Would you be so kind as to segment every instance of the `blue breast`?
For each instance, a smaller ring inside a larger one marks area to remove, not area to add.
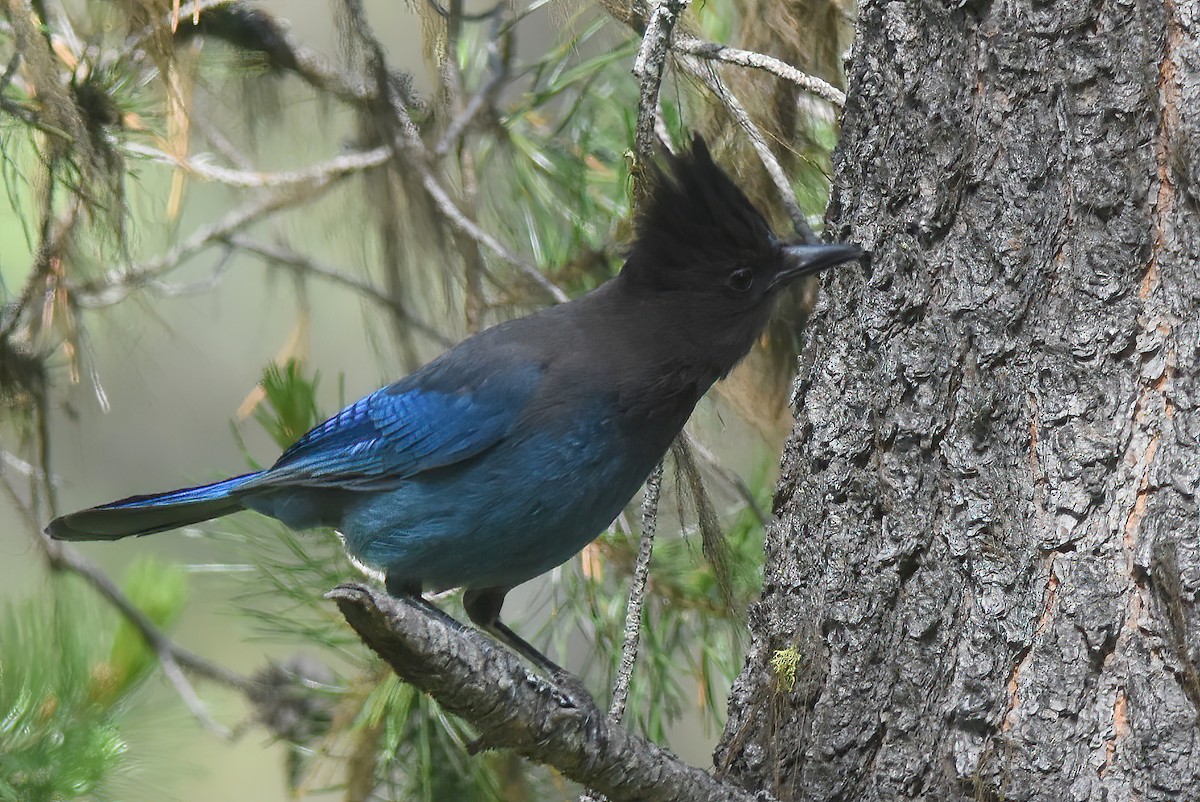
[[[397,579],[429,589],[512,587],[562,564],[605,529],[621,511],[652,469],[656,456],[643,453],[643,449],[625,447],[616,426],[599,418],[584,418],[564,429],[539,431],[503,442],[484,456],[410,478],[393,489],[366,494],[348,505],[340,523],[347,551],[358,560]]]

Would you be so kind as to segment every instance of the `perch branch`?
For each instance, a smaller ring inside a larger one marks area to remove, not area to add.
[[[444,616],[436,616],[413,600],[392,598],[383,591],[349,583],[327,593],[366,644],[388,662],[402,679],[432,697],[445,709],[469,722],[480,731],[482,742],[494,747],[505,747],[530,760],[551,766],[567,777],[600,791],[616,802],[750,802],[763,799],[718,780],[701,770],[687,765],[666,750],[617,726],[603,726],[577,707],[554,685],[527,670],[515,655],[488,640],[485,636]]]

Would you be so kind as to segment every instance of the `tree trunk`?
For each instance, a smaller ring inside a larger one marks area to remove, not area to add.
[[[732,695],[729,724],[717,752],[717,767],[748,787],[772,789],[782,800],[1200,800],[1200,563],[1196,493],[1200,479],[1200,140],[1200,5],[1194,0],[1014,0],[941,4],[927,0],[865,1],[861,9],[830,216],[833,233],[873,250],[871,265],[844,268],[826,280],[807,334],[796,395],[797,424],[785,455],[761,603],[752,611],[752,653]]]

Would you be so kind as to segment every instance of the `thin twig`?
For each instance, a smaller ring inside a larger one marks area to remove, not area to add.
[[[102,278],[69,286],[73,302],[84,308],[98,308],[118,303],[136,289],[145,285],[179,266],[182,262],[216,242],[220,242],[249,225],[278,210],[300,203],[312,201],[347,174],[326,173],[306,184],[288,185],[282,189],[263,194],[230,213],[220,221],[201,227],[186,240],[173,247],[161,256],[123,270],[113,270]]]
[[[85,579],[129,621],[160,658],[166,657],[192,673],[236,690],[247,692],[254,688],[253,681],[176,644],[157,627],[119,588],[108,575],[73,549],[42,534],[41,540],[51,568],[57,570],[66,570]]]
[[[679,54],[679,60],[687,72],[698,78],[726,107],[749,138],[777,189],[797,232],[805,242],[812,244],[820,242],[801,210],[781,165],[775,157],[761,132],[753,122],[740,102],[713,70],[697,56],[685,53],[687,49],[702,49],[707,44],[686,36],[682,41],[699,43],[674,48]],[[602,3],[603,7],[614,18],[638,32],[651,32],[655,11],[668,0],[660,0],[651,13],[650,20],[645,21],[635,5]],[[649,142],[653,132],[653,118],[640,115],[643,104],[639,103],[638,142]],[[731,49],[733,53],[726,53],[730,59],[742,58],[737,54],[750,52]],[[649,46],[645,36],[638,57]],[[648,125],[651,130],[647,133],[641,132],[642,125]],[[706,58],[717,59],[711,52],[702,54]],[[767,69],[766,61],[755,65]]]
[[[441,213],[452,226],[461,233],[473,239],[516,268],[544,290],[556,301],[562,303],[570,300],[569,296],[548,278],[534,265],[522,259],[489,234],[484,231],[460,210],[429,171],[421,171],[422,184],[433,200]]]
[[[434,158],[441,159],[453,148],[458,146],[468,129],[485,108],[493,109],[496,98],[508,79],[512,60],[514,30],[505,24],[507,19],[503,12],[507,7],[507,3],[500,3],[488,14],[492,15],[492,24],[487,47],[490,76],[461,111],[451,122],[442,138],[433,149]]]
[[[181,700],[204,729],[222,740],[233,740],[233,731],[213,719],[173,655],[168,651],[156,651],[156,656],[165,676],[174,688]]]
[[[417,173],[423,187],[439,212],[452,228],[474,240],[528,277],[558,302],[566,302],[570,297],[534,265],[522,259],[481,228],[461,210],[441,185],[431,170],[428,152],[405,104],[390,80],[383,85],[383,95],[397,122],[399,130],[393,134],[391,143],[397,154],[404,155],[406,165]],[[383,49],[366,22],[359,0],[344,0],[344,4],[359,36],[371,51],[376,73],[386,75],[387,69]]]
[[[235,167],[246,172],[254,171],[254,162],[236,146],[214,123],[206,114],[193,114],[190,119],[190,123],[216,151]]]
[[[619,669],[614,684],[608,717],[610,722],[618,725],[623,719],[639,643],[645,592],[657,523],[664,463],[660,462],[647,480],[643,494],[641,536],[628,599]]]
[[[175,297],[208,291],[218,286],[222,278],[232,264],[235,251],[232,247],[226,247],[215,266],[211,270],[207,276],[199,280],[181,284],[171,283],[156,279],[147,283],[147,289],[162,297]]]
[[[0,472],[0,484],[25,522],[51,570],[75,574],[86,581],[130,623],[156,655],[167,677],[190,712],[204,727],[220,737],[228,739],[231,735],[230,730],[212,719],[204,705],[183,673],[185,669],[199,676],[247,694],[256,687],[252,680],[181,647],[162,632],[153,621],[126,596],[107,574],[72,548],[51,539],[41,531],[36,515],[22,500],[10,482]]]
[[[797,233],[806,243],[815,244],[820,241],[808,222],[798,203],[782,166],[776,158],[760,129],[754,123],[743,105],[709,64],[689,56],[682,56],[679,61],[686,71],[698,79],[722,102],[749,139],[775,186]]]
[[[639,79],[640,90],[635,131],[635,158],[638,164],[645,165],[653,158],[656,139],[670,150],[669,135],[663,122],[659,106],[659,91],[673,29],[689,0],[656,0],[635,60],[633,73]],[[624,716],[639,644],[645,593],[657,522],[664,463],[660,461],[647,480],[642,501],[642,523],[639,547],[628,598],[620,662],[614,682],[608,719],[611,725],[619,725]],[[597,791],[588,788],[580,797],[580,802],[599,802],[605,798]],[[646,188],[640,170],[635,170],[635,198],[643,196]]]
[[[675,38],[671,46],[674,51],[702,58],[766,71],[792,83],[812,94],[819,96],[840,109],[844,107],[846,97],[845,93],[822,79],[807,74],[779,59],[768,55],[701,40],[692,36],[680,35]]]
[[[633,67],[633,74],[639,79],[640,89],[635,134],[635,153],[638,160],[644,163],[653,157],[655,136],[654,124],[663,72],[670,45],[672,32],[676,23],[688,4],[689,0],[658,0],[654,3]]]
[[[384,307],[401,317],[406,323],[442,347],[450,348],[455,342],[432,326],[416,317],[402,302],[388,295],[370,282],[351,275],[332,266],[283,246],[263,242],[245,235],[232,235],[224,240],[239,249],[263,258],[269,262],[290,268],[302,274],[310,274],[343,286]]]
[[[0,462],[26,476],[31,477],[40,482],[57,485],[60,481],[57,477],[49,476],[39,467],[4,449],[0,449]],[[0,474],[5,469],[0,466]]]
[[[126,143],[125,150],[155,162],[181,169],[195,177],[235,188],[278,188],[321,181],[371,169],[387,162],[391,156],[391,149],[384,145],[368,151],[345,154],[311,166],[295,170],[268,172],[226,168],[197,158],[182,158],[151,147],[135,143]]]

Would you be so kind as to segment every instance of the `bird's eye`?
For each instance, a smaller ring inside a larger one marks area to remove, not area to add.
[[[754,279],[754,274],[752,270],[747,268],[740,268],[733,271],[730,275],[727,282],[730,288],[739,293],[744,293],[750,290],[753,285]]]

